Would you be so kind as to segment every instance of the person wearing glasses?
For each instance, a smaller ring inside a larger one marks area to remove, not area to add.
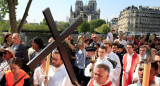
[[[14,53],[16,57],[20,59],[22,63],[22,69],[28,73],[29,73],[29,70],[27,66],[26,65],[28,61],[28,53],[26,47],[22,44],[21,43],[21,38],[19,34],[17,33],[13,33],[12,38],[13,45],[10,47],[14,49],[15,53]]]
[[[60,54],[58,50],[57,50],[53,53],[52,57],[53,55],[52,60],[52,65],[51,70],[52,72],[51,73],[52,75],[48,77],[45,77],[43,81],[45,85],[46,86],[73,86],[70,79],[66,69],[63,63],[63,59],[62,61]]]

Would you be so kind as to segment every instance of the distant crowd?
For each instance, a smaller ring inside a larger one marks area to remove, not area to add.
[[[63,42],[64,47],[67,49],[68,56],[77,79],[78,80],[72,83],[66,69],[62,58],[58,49],[56,47],[51,53],[50,51],[51,57],[50,55],[49,69],[46,69],[47,56],[38,64],[36,66],[32,71],[26,64],[38,55],[44,48],[43,39],[36,37],[31,40],[30,44],[31,44],[30,48],[27,48],[24,41],[21,41],[21,36],[17,33],[10,34],[10,33],[5,34],[3,38],[3,44],[0,44],[0,86],[141,86],[144,81],[143,78],[143,74],[145,69],[144,66],[146,63],[146,61],[151,64],[148,67],[150,71],[148,86],[160,86],[160,38],[155,34],[144,34],[139,37],[135,37],[135,35],[130,35],[124,36],[123,32],[119,32],[117,37],[114,37],[113,34],[116,31],[112,28],[109,33],[104,37],[99,37],[96,33],[92,33],[89,37],[82,34],[78,36],[77,40],[72,40],[72,34],[69,35]],[[48,44],[54,41],[54,37],[48,38]],[[144,60],[144,59],[148,57],[150,58],[148,60]],[[148,55],[149,52],[152,55]],[[46,77],[46,71],[48,75]]]

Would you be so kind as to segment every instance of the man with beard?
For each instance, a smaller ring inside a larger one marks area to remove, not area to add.
[[[44,81],[45,86],[73,86],[69,77],[66,69],[63,63],[63,59],[62,61],[61,56],[58,50],[56,50],[53,54],[52,60],[52,64],[53,66],[51,68],[52,72],[49,74],[52,74],[49,78],[45,77],[43,83]]]

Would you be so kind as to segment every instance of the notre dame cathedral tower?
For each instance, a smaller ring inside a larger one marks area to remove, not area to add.
[[[100,9],[97,10],[97,4],[96,0],[89,0],[88,5],[83,5],[83,4],[82,0],[76,0],[75,6],[75,10],[73,13],[72,8],[72,7],[71,5],[70,11],[70,15],[69,22],[70,24],[74,21],[77,16],[81,15],[83,19],[84,19],[89,22],[90,21],[96,19],[100,19]]]

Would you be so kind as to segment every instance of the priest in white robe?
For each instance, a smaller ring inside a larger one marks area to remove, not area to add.
[[[108,65],[110,69],[110,72],[109,77],[112,78],[113,68],[112,63],[111,65],[111,61],[110,63],[105,56],[107,50],[106,47],[102,46],[100,47],[98,52],[99,56],[97,59],[96,64],[95,62],[95,66],[99,64],[103,63]],[[87,67],[85,69],[85,76],[90,77],[91,77],[91,72],[94,68],[94,64],[93,66],[91,62],[88,66],[87,64]]]
[[[71,81],[64,65],[58,50],[56,50],[53,54],[52,61],[52,65],[54,66],[51,67],[52,71],[52,73],[51,77],[49,77],[44,79],[45,86],[74,86],[71,82]]]
[[[111,62],[112,60],[113,70],[113,75],[112,82],[117,86],[121,85],[120,84],[120,80],[121,66],[120,61],[118,55],[112,52],[111,50],[112,48],[111,49],[112,44],[109,42],[105,40],[103,42],[104,45],[107,49],[107,55],[106,53],[107,60],[108,58]]]

